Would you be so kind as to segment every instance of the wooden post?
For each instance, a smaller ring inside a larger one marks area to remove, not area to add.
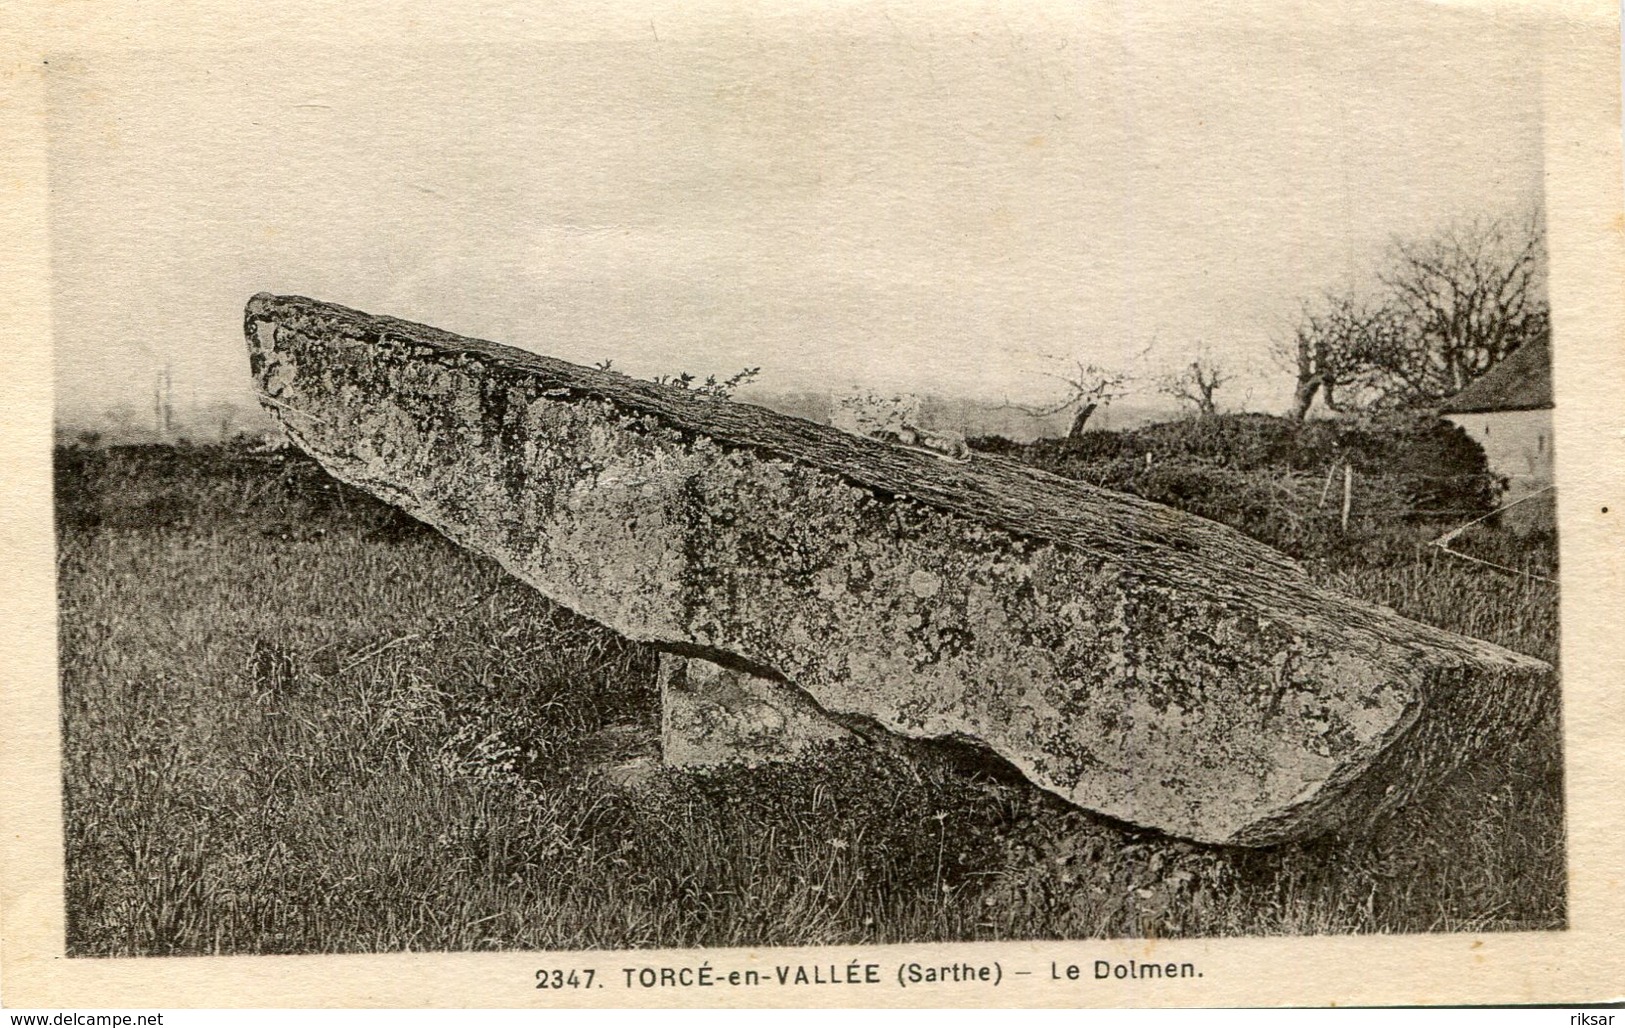
[[[160,371],[156,373],[154,384],[154,397],[155,431],[159,442],[168,442],[173,425],[172,380],[170,365],[166,363]]]
[[[1348,529],[1351,508],[1353,477],[1352,464],[1344,464],[1344,482],[1341,518],[1341,530],[1346,533]]]
[[[1320,497],[1318,507],[1319,509],[1323,509],[1329,495],[1336,468],[1336,464],[1328,465],[1328,470]]]

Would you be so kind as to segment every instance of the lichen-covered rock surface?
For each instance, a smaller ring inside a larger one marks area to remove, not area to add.
[[[1258,845],[1315,835],[1408,801],[1500,733],[1522,731],[1549,696],[1544,663],[1317,589],[1292,560],[1223,526],[985,455],[961,464],[776,414],[314,301],[261,294],[248,303],[245,327],[258,388],[293,440],[340,478],[399,505],[568,607],[638,639],[794,684],[828,713],[866,719],[907,737],[953,737],[991,749],[1040,786],[1108,817],[1205,842]]]

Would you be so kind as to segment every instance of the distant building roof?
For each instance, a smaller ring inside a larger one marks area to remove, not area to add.
[[[1546,339],[1528,342],[1484,373],[1441,406],[1441,412],[1459,414],[1544,409],[1552,408],[1550,349]]]

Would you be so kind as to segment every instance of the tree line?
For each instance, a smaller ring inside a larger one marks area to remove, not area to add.
[[[1330,290],[1302,303],[1293,326],[1272,344],[1272,357],[1296,378],[1288,417],[1301,422],[1318,402],[1336,412],[1422,409],[1450,397],[1524,345],[1545,340],[1549,333],[1544,218],[1538,208],[1522,216],[1480,217],[1453,222],[1427,238],[1395,238],[1379,256],[1366,282]],[[1056,402],[1038,406],[1014,405],[1038,417],[1073,411],[1070,436],[1081,434],[1093,413],[1145,386],[1174,399],[1199,417],[1218,413],[1220,390],[1238,377],[1232,366],[1202,346],[1170,369],[1148,374],[1073,360],[1069,370],[1049,375],[1062,386]],[[1146,362],[1149,348],[1136,356],[1136,363]]]
[[[1411,409],[1429,406],[1453,395],[1523,345],[1548,338],[1550,317],[1546,289],[1546,251],[1543,219],[1538,211],[1520,219],[1479,218],[1453,224],[1426,240],[1394,240],[1375,274],[1375,288],[1330,291],[1304,305],[1291,339],[1281,349],[1297,375],[1290,417],[1304,419],[1318,396],[1330,410]]]

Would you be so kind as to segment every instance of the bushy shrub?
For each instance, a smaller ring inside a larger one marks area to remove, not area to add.
[[[1002,456],[1016,456],[1025,451],[1027,445],[1001,435],[994,435],[973,436],[966,439],[967,446],[973,451]]]
[[[1041,439],[1025,445],[994,439],[974,440],[974,448],[1020,460],[1056,474],[1172,506],[1228,525],[1297,556],[1351,558],[1384,563],[1412,558],[1430,523],[1458,523],[1489,513],[1498,485],[1486,469],[1483,452],[1461,429],[1431,415],[1401,414],[1296,422],[1270,415],[1249,413],[1170,421],[1123,432],[1095,431],[1074,439]],[[1355,477],[1350,528],[1346,533],[1341,525],[1342,469],[1351,466]]]

